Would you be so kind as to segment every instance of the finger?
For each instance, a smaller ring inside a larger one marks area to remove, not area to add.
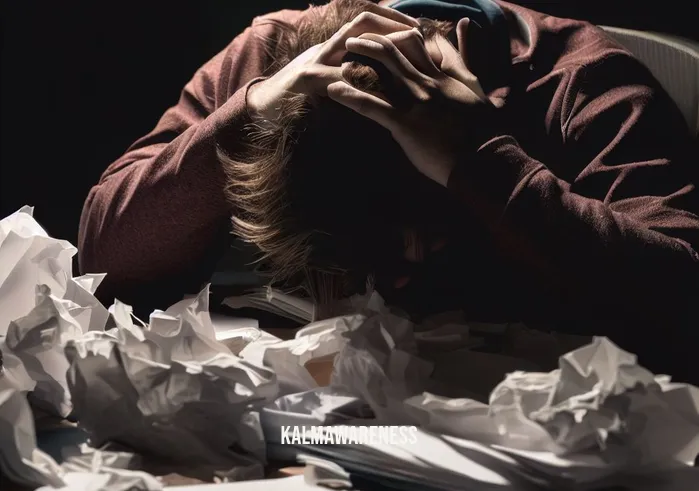
[[[343,81],[342,71],[342,67],[333,67],[321,65],[310,65],[304,69],[302,74],[299,78],[302,87],[300,92],[310,95],[314,95],[327,96],[327,86],[335,82]]]
[[[387,39],[391,40],[398,49],[408,60],[411,64],[421,72],[429,76],[433,76],[437,74],[439,70],[433,61],[431,56],[427,49],[423,35],[417,29],[413,29],[409,31],[400,31],[386,35]]]
[[[439,38],[435,40],[442,54],[442,61],[440,67],[441,72],[453,78],[470,87],[477,79],[473,73],[469,70],[463,61],[460,54],[453,46],[450,42],[443,38]]]
[[[442,54],[442,61],[440,68],[443,73],[465,85],[481,98],[485,97],[479,82],[474,73],[470,71],[467,65],[467,59],[466,34],[469,24],[469,20],[465,17],[457,24],[459,51],[457,51],[453,44],[446,39],[441,37],[437,37],[436,41]]]
[[[387,102],[375,96],[356,89],[345,82],[335,82],[327,86],[327,94],[329,98],[376,122],[390,131],[393,131],[394,121],[393,115],[394,111],[393,107]]]
[[[371,12],[364,12],[358,16],[352,21],[344,26],[339,30],[327,41],[323,45],[319,54],[319,62],[326,64],[338,64],[346,50],[345,44],[348,38],[355,37],[368,32],[372,32],[383,35],[402,30],[409,30],[414,27]]]
[[[395,44],[386,37],[368,33],[358,38],[351,38],[347,40],[346,45],[348,51],[369,57],[379,62],[389,70],[399,81],[407,78],[411,80],[419,80],[422,76],[418,69],[412,65]]]
[[[462,60],[465,66],[468,67],[469,66],[468,57],[468,51],[467,40],[468,30],[470,23],[470,19],[466,17],[461,19],[458,23],[456,27],[456,31],[458,43],[458,50]]]

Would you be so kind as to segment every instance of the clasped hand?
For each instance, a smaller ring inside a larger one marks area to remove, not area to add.
[[[475,76],[467,67],[465,43],[469,20],[463,18],[457,25],[458,50],[445,38],[437,36],[426,42],[419,30],[417,21],[393,10],[375,6],[373,11],[363,13],[341,29],[327,41],[309,49],[269,79],[256,85],[248,94],[248,107],[263,117],[272,118],[282,96],[289,93],[326,96],[385,127],[399,144],[413,165],[425,176],[446,187],[452,169],[466,152],[480,145],[482,120],[492,107]],[[347,51],[368,57],[384,65],[393,77],[392,85],[400,89],[400,100],[389,94],[372,94],[351,86],[342,77],[342,59]]]

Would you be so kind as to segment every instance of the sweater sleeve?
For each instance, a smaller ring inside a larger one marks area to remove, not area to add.
[[[169,302],[199,286],[208,279],[226,240],[231,212],[224,195],[224,174],[216,158],[216,143],[222,141],[232,145],[243,136],[243,127],[248,122],[245,103],[247,88],[264,74],[266,59],[265,44],[260,39],[275,34],[274,23],[260,18],[224,50],[199,69],[183,90],[177,104],[166,111],[152,132],[135,142],[126,153],[109,166],[89,193],[83,208],[79,233],[79,262],[82,272],[106,272],[107,276],[98,293],[102,301],[110,301],[116,296],[126,302],[137,302],[145,293],[155,302]],[[283,20],[293,20],[295,12],[286,11],[272,15]]]
[[[518,273],[547,291],[565,315],[609,320],[613,317],[666,319],[687,306],[697,292],[699,232],[698,199],[692,175],[697,160],[686,125],[670,99],[641,64],[627,54],[616,54],[589,66],[572,69],[561,92],[560,119],[563,148],[560,162],[542,162],[532,158],[512,136],[499,135],[480,147],[474,159],[454,169],[447,187],[487,224],[495,239],[496,247]]]

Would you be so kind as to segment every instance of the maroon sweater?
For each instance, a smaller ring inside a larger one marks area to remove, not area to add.
[[[510,124],[454,170],[448,186],[470,215],[476,214],[493,238],[493,256],[522,281],[493,304],[518,306],[514,315],[547,321],[545,312],[555,321],[596,320],[591,332],[612,334],[616,340],[640,321],[669,331],[695,291],[699,241],[698,203],[693,170],[698,164],[691,151],[692,142],[682,116],[648,71],[633,57],[594,26],[582,22],[551,17],[501,1],[512,25],[513,72],[510,87],[503,91]],[[223,133],[237,136],[247,119],[245,97],[250,81],[265,75],[266,55],[259,37],[274,36],[278,27],[261,19],[277,18],[292,23],[305,13],[287,10],[262,17],[196,73],[183,90],[179,103],[166,112],[153,131],[133,144],[123,156],[109,166],[90,192],[81,217],[79,247],[82,272],[108,272],[100,295],[134,302],[153,289],[178,293],[198,288],[207,279],[224,245],[232,210],[223,195],[224,175],[215,157],[214,140]],[[527,29],[518,28],[517,18],[524,21]]]

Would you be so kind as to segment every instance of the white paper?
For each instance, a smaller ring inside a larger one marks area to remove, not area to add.
[[[256,289],[249,293],[241,296],[229,297],[223,300],[222,304],[234,309],[247,308],[253,308],[272,313],[295,321],[304,324],[312,321],[315,316],[315,307],[312,302],[282,292],[269,287]]]
[[[118,327],[106,333],[87,333],[83,338],[72,341],[66,350],[71,366],[68,378],[75,410],[81,425],[89,433],[92,445],[98,446],[109,441],[116,441],[137,451],[158,456],[171,461],[217,468],[224,471],[233,467],[257,469],[252,473],[260,476],[265,458],[265,449],[258,413],[259,408],[275,399],[279,390],[273,371],[252,364],[235,356],[222,344],[215,340],[215,335],[207,309],[208,287],[196,298],[181,302],[164,312],[155,312],[147,329],[140,330],[135,328],[123,305],[116,304],[114,309]]]
[[[241,351],[240,356],[254,365],[267,367],[275,372],[279,381],[281,395],[303,392],[317,387],[318,385],[304,365],[314,359],[338,353],[346,341],[342,334],[356,328],[364,322],[364,317],[360,315],[345,317],[338,317],[311,324],[298,331],[294,339],[282,341],[271,339],[261,339],[248,345]]]
[[[210,314],[214,328],[216,340],[224,342],[233,338],[243,338],[247,343],[252,342],[259,338],[262,334],[259,328],[259,322],[255,319],[234,317],[217,314]]]
[[[70,315],[67,302],[53,296],[46,285],[37,287],[35,308],[26,316],[11,322],[5,340],[5,348],[20,359],[24,367],[36,383],[32,395],[42,408],[64,417],[70,414],[72,407],[65,377],[69,365],[63,351],[66,342],[70,339],[74,339],[83,335],[83,330],[75,318]]]
[[[66,417],[72,409],[65,378],[68,365],[62,350],[68,340],[78,337],[91,330],[100,331],[105,328],[108,312],[93,295],[105,275],[88,275],[72,278],[72,257],[77,251],[69,242],[50,238],[32,216],[33,208],[26,207],[0,221],[0,349],[7,359],[4,369],[4,379],[0,385],[10,385],[22,391],[32,391],[32,403],[53,414]]]
[[[0,367],[0,390],[9,389],[10,388],[25,392],[33,390],[36,383],[27,372],[19,358],[10,352],[6,351],[1,353],[3,358],[2,367]]]
[[[29,406],[23,393],[14,389],[0,390],[0,471],[13,482],[30,487],[44,485],[63,486],[60,467],[47,455],[37,449],[33,417]]]
[[[167,486],[164,490],[171,491],[277,491],[326,491],[328,489],[306,483],[304,476],[290,476],[292,477],[251,481],[240,483],[205,484],[197,485],[175,486]]]
[[[342,423],[353,420],[374,417],[368,405],[358,398],[344,393],[333,387],[320,387],[302,393],[290,394],[281,397],[263,409],[260,414],[261,422],[267,443],[282,443],[281,428],[296,426],[300,427],[325,426]]]
[[[502,445],[514,448],[552,452],[561,456],[588,451],[598,452],[611,462],[644,465],[661,461],[692,462],[699,452],[699,391],[693,386],[669,383],[666,377],[657,377],[637,364],[635,356],[620,349],[606,338],[598,337],[590,344],[561,357],[559,369],[549,373],[512,373],[493,391],[490,401],[491,414],[502,434],[507,436]]]
[[[510,490],[531,491],[542,489],[534,484],[536,478],[527,474],[526,470],[508,455],[475,442],[462,441],[458,442],[419,429],[414,435],[415,439],[385,443],[378,442],[371,444],[336,444],[316,447],[306,447],[301,451],[306,451],[325,460],[331,460],[352,471],[372,474],[376,477],[397,480],[410,485],[410,489],[419,489],[425,486],[436,487],[447,490]]]
[[[497,490],[539,481],[562,486],[590,486],[630,480],[646,486],[651,479],[639,479],[638,475],[655,476],[658,490],[670,482],[696,482],[696,473],[686,470],[699,451],[699,389],[652,374],[638,365],[635,357],[602,337],[561,357],[558,369],[547,373],[519,358],[473,352],[483,336],[523,331],[512,326],[470,324],[460,315],[444,314],[417,325],[389,310],[376,293],[352,297],[328,309],[339,316],[303,327],[292,340],[284,341],[260,331],[252,320],[213,320],[208,311],[208,289],[163,311],[154,311],[147,324],[135,318],[130,307],[117,301],[108,311],[93,296],[104,274],[72,278],[71,261],[76,249],[67,242],[50,238],[34,220],[28,207],[0,221],[0,349],[4,358],[0,381],[0,469],[18,483],[59,486],[76,491],[137,489],[160,490],[160,481],[147,474],[125,469],[122,455],[99,450],[69,459],[61,467],[37,448],[27,391],[36,406],[64,416],[74,409],[94,446],[113,441],[184,466],[210,468],[226,480],[260,478],[268,444],[276,442],[280,425],[326,425],[373,418],[384,424],[413,424],[422,426],[420,443],[414,448],[389,446],[327,449],[338,462],[426,483],[441,483],[449,489],[461,489],[464,479]],[[318,314],[309,302],[267,289],[231,304],[264,308],[305,322]],[[311,361],[336,354],[330,387],[319,387],[305,366]],[[344,475],[317,465],[310,475],[313,483],[342,481]],[[539,358],[545,361],[555,350],[550,349]]]
[[[403,409],[404,400],[423,391],[433,370],[433,364],[417,356],[417,345],[413,333],[413,324],[408,320],[389,314],[376,314],[365,319],[361,325],[345,334],[347,341],[336,358],[330,385],[359,398],[369,405],[378,419],[396,424],[411,424],[411,420]]]
[[[69,242],[50,238],[37,222],[32,218],[33,208],[25,207],[0,221],[0,338],[4,337],[10,322],[28,314],[34,306],[34,292],[38,284],[46,284],[57,298],[62,298],[67,287],[68,278],[72,278],[72,258],[77,251]]]
[[[117,469],[110,469],[111,472],[69,472],[64,475],[65,485],[60,487],[47,486],[39,488],[35,491],[159,491],[163,489],[162,484],[152,476],[145,473],[133,471],[125,471]]]

